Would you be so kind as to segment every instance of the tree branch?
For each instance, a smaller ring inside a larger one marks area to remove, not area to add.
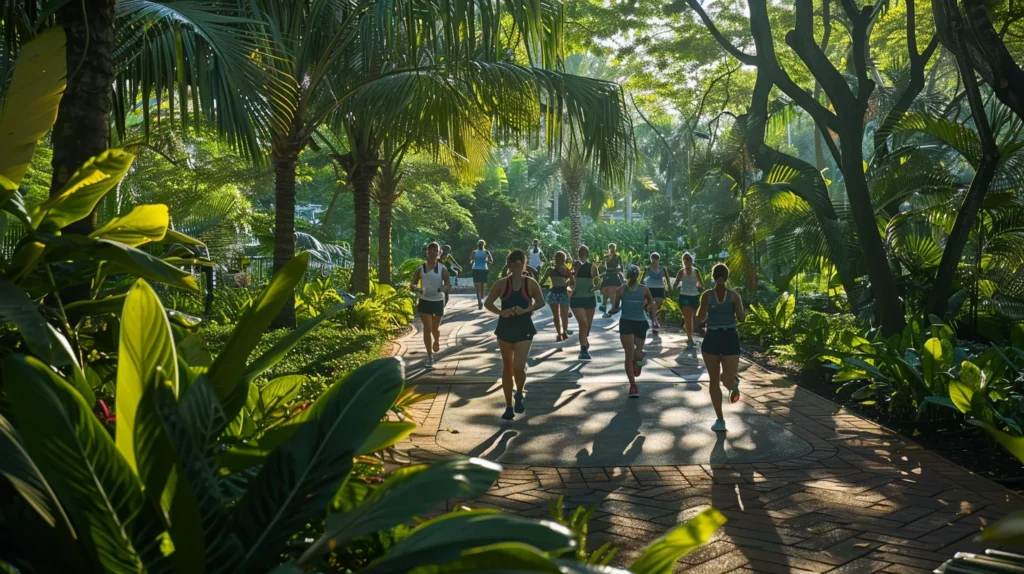
[[[726,51],[735,58],[744,64],[752,66],[756,65],[756,56],[750,55],[742,51],[729,41],[720,31],[697,0],[687,0],[687,3],[698,15],[711,34]]]

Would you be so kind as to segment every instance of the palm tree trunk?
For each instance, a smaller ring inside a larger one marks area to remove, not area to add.
[[[378,190],[378,283],[383,284],[391,284],[392,256],[391,234],[393,221],[393,207],[396,196],[395,192],[396,182],[386,170],[382,172]]]
[[[371,187],[376,168],[359,163],[350,174],[350,183],[352,187],[354,196],[354,235],[353,250],[354,264],[351,289],[355,294],[368,294],[370,281],[369,272],[370,238],[371,196]]]
[[[68,77],[65,91],[59,105],[57,117],[52,133],[52,173],[50,194],[54,195],[61,190],[72,174],[90,158],[107,150],[109,146],[109,132],[112,88],[115,76],[113,56],[114,42],[114,0],[84,0],[68,3],[57,12],[58,23],[64,27],[67,40],[66,48]],[[68,226],[67,231],[78,234],[88,234],[96,228],[96,211],[88,217]]]
[[[322,226],[326,232],[332,221],[338,199],[345,190],[344,185],[338,184],[326,211],[322,222]]]
[[[295,216],[296,167],[299,147],[295,142],[286,139],[273,145],[273,162],[275,173],[275,217],[273,270],[276,272],[286,265],[295,255]],[[292,294],[272,324],[271,329],[294,328],[296,323],[294,299]]]
[[[567,194],[570,225],[572,250],[573,254],[578,254],[582,241],[581,202],[582,204],[582,181],[575,178],[566,178],[565,182]]]

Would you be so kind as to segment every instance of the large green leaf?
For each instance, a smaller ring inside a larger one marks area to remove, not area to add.
[[[71,516],[79,537],[95,562],[95,569],[110,572],[139,573],[142,569],[141,559],[129,536],[128,524],[137,517],[145,501],[138,478],[118,451],[106,430],[72,386],[34,358],[15,355],[3,360],[3,371],[6,391],[12,407],[19,415],[19,427],[27,449]]]
[[[257,569],[278,553],[286,540],[306,523],[310,516],[323,511],[351,470],[354,456],[401,391],[404,377],[402,362],[392,359],[375,361],[356,370],[334,385],[308,409],[304,422],[288,440],[272,452],[256,478],[235,509],[237,530],[246,550],[246,570]]]
[[[295,329],[282,338],[258,358],[250,363],[245,370],[245,380],[252,380],[276,364],[310,331],[345,308],[346,304],[341,303],[319,315],[304,322]]]
[[[381,421],[360,448],[357,454],[364,455],[380,451],[391,446],[404,439],[414,432],[418,425],[411,421]]]
[[[477,510],[443,515],[420,525],[386,554],[373,562],[362,572],[366,574],[388,572],[405,572],[416,566],[447,563],[459,558],[471,549],[482,549],[493,545],[513,542],[535,548],[543,552],[558,552],[572,550],[577,546],[573,533],[569,529],[554,522],[531,519],[503,513]]]
[[[959,411],[963,413],[967,413],[971,411],[971,406],[974,390],[968,385],[959,380],[952,380],[949,385],[950,399]]]
[[[259,389],[259,396],[258,405],[261,413],[265,416],[286,405],[296,397],[303,384],[307,381],[307,377],[300,375],[288,375],[271,380]]]
[[[409,522],[415,517],[450,498],[470,499],[485,493],[499,476],[502,467],[481,459],[458,459],[434,463],[430,466],[422,465],[402,468],[398,470],[364,502],[348,512],[335,513],[328,517],[324,534],[300,557],[299,564],[306,563],[323,555],[333,547],[377,531],[384,530]]]
[[[933,381],[934,381],[944,361],[949,358],[944,357],[942,341],[933,337],[926,341],[923,350],[921,357],[922,370],[925,383],[931,389],[935,389]]]
[[[115,241],[134,247],[150,242],[157,242],[163,239],[166,233],[169,222],[168,206],[161,204],[137,206],[129,213],[121,217],[116,217],[89,235],[91,238]]]
[[[30,351],[48,364],[60,367],[69,366],[80,371],[78,361],[66,338],[55,330],[45,319],[28,295],[20,288],[10,281],[0,279],[0,315],[14,322]]]
[[[213,389],[223,403],[232,403],[225,406],[225,415],[232,420],[244,404],[245,394],[240,390],[246,390],[247,386],[238,384],[245,380],[246,362],[272,321],[292,295],[294,288],[302,278],[308,263],[308,255],[302,252],[280,270],[276,272],[268,285],[239,319],[228,340],[211,366],[207,376]]]
[[[684,555],[706,543],[715,531],[726,522],[726,518],[716,510],[711,508],[702,512],[692,519],[674,529],[648,546],[638,559],[631,564],[630,569],[635,572],[649,574],[671,574],[674,564]]]
[[[81,319],[85,317],[109,314],[114,314],[120,311],[123,307],[126,294],[112,295],[99,299],[87,299],[68,303],[64,306],[64,310],[70,324],[75,325]]]
[[[994,543],[998,545],[1017,548],[1024,546],[1024,512],[1019,511],[1009,515],[986,527],[979,537],[981,540]]]
[[[74,529],[55,494],[37,466],[25,449],[17,432],[6,418],[0,415],[0,472],[12,485],[17,492],[50,527],[67,529],[69,533],[74,533]]]
[[[196,503],[199,515],[195,529],[202,532],[205,549],[204,569],[208,572],[233,572],[237,570],[243,553],[241,543],[231,529],[230,516],[217,482],[216,470],[208,453],[213,444],[204,444],[198,441],[210,439],[208,431],[196,433],[194,427],[209,427],[209,420],[195,420],[196,410],[191,411],[192,421],[187,420],[170,389],[164,387],[157,392],[156,409],[176,454],[177,467],[181,469],[184,480],[179,483],[179,488],[189,487]],[[197,411],[204,413],[203,418],[216,418],[220,409],[216,397],[206,385],[196,385],[189,388],[181,403],[191,400],[206,403]]]
[[[50,27],[22,46],[10,84],[4,92],[5,97],[0,115],[0,177],[8,180],[17,188],[25,174],[33,155],[36,143],[48,133],[55,122],[60,101],[66,85],[66,37],[61,27]]]
[[[89,261],[104,262],[103,270],[107,275],[126,274],[134,275],[155,282],[191,291],[198,292],[199,288],[195,280],[190,273],[172,265],[145,252],[120,243],[77,235],[65,235],[63,236],[43,236],[47,247],[47,258],[51,261]],[[97,274],[93,268],[86,276],[81,277],[81,281],[89,281]]]
[[[71,177],[60,191],[38,206],[31,214],[33,226],[42,231],[56,231],[89,215],[105,194],[120,182],[131,165],[135,156],[122,150],[111,149],[89,159]]]

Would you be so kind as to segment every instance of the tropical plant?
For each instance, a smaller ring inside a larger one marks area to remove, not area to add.
[[[565,512],[565,505],[564,496],[560,495],[558,499],[549,503],[549,512],[552,520],[570,529],[574,534],[577,544],[574,552],[567,552],[568,555],[583,563],[595,565],[606,566],[612,561],[618,552],[618,548],[614,547],[609,541],[591,552],[587,552],[587,544],[588,524],[597,508],[597,504],[590,507],[578,506],[568,517]]]
[[[343,313],[340,319],[348,328],[393,330],[406,324],[414,317],[413,295],[404,290],[400,291],[389,285],[371,282],[369,294]]]
[[[774,306],[755,303],[751,305],[745,321],[740,326],[741,333],[747,336],[756,338],[764,344],[773,345],[790,341],[794,335],[793,330],[796,306],[796,297],[784,292],[778,299]]]

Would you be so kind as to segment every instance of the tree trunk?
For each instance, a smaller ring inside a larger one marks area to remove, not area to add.
[[[568,215],[570,223],[572,253],[577,255],[582,244],[582,224],[581,220],[582,188],[582,181],[572,178],[566,178],[565,181],[568,203]]]
[[[338,184],[326,211],[324,217],[322,224],[325,232],[328,229],[331,222],[332,222],[334,213],[338,199],[345,190],[344,186],[342,184]]]
[[[393,220],[393,207],[396,197],[395,193],[398,182],[391,175],[390,170],[386,169],[382,171],[378,186],[377,202],[378,206],[378,283],[383,284],[392,284],[392,252],[391,235]]]
[[[67,4],[57,11],[57,22],[64,27],[66,37],[67,85],[60,103],[51,138],[53,153],[51,165],[53,169],[50,188],[51,196],[60,191],[73,173],[92,157],[108,150],[111,101],[111,93],[115,75],[113,55],[114,41],[113,17],[115,0],[84,0]],[[68,226],[67,233],[88,234],[96,228],[96,211],[89,216]]]
[[[277,272],[293,259],[295,252],[295,208],[296,168],[299,145],[289,139],[274,143],[272,157],[275,174],[275,216],[273,272]],[[288,300],[271,325],[271,329],[294,328],[296,323],[294,295],[290,295]]]
[[[376,172],[376,168],[361,162],[355,166],[350,174],[350,184],[352,188],[354,197],[354,234],[353,251],[354,265],[351,283],[351,288],[354,294],[368,294],[370,282],[369,269],[370,242],[371,194],[371,186]]]
[[[871,286],[871,291],[876,313],[880,320],[882,332],[887,336],[903,331],[905,318],[896,283],[878,228],[868,186],[863,172],[862,133],[862,122],[846,120],[848,124],[840,136],[843,164],[842,168],[851,210]]]

